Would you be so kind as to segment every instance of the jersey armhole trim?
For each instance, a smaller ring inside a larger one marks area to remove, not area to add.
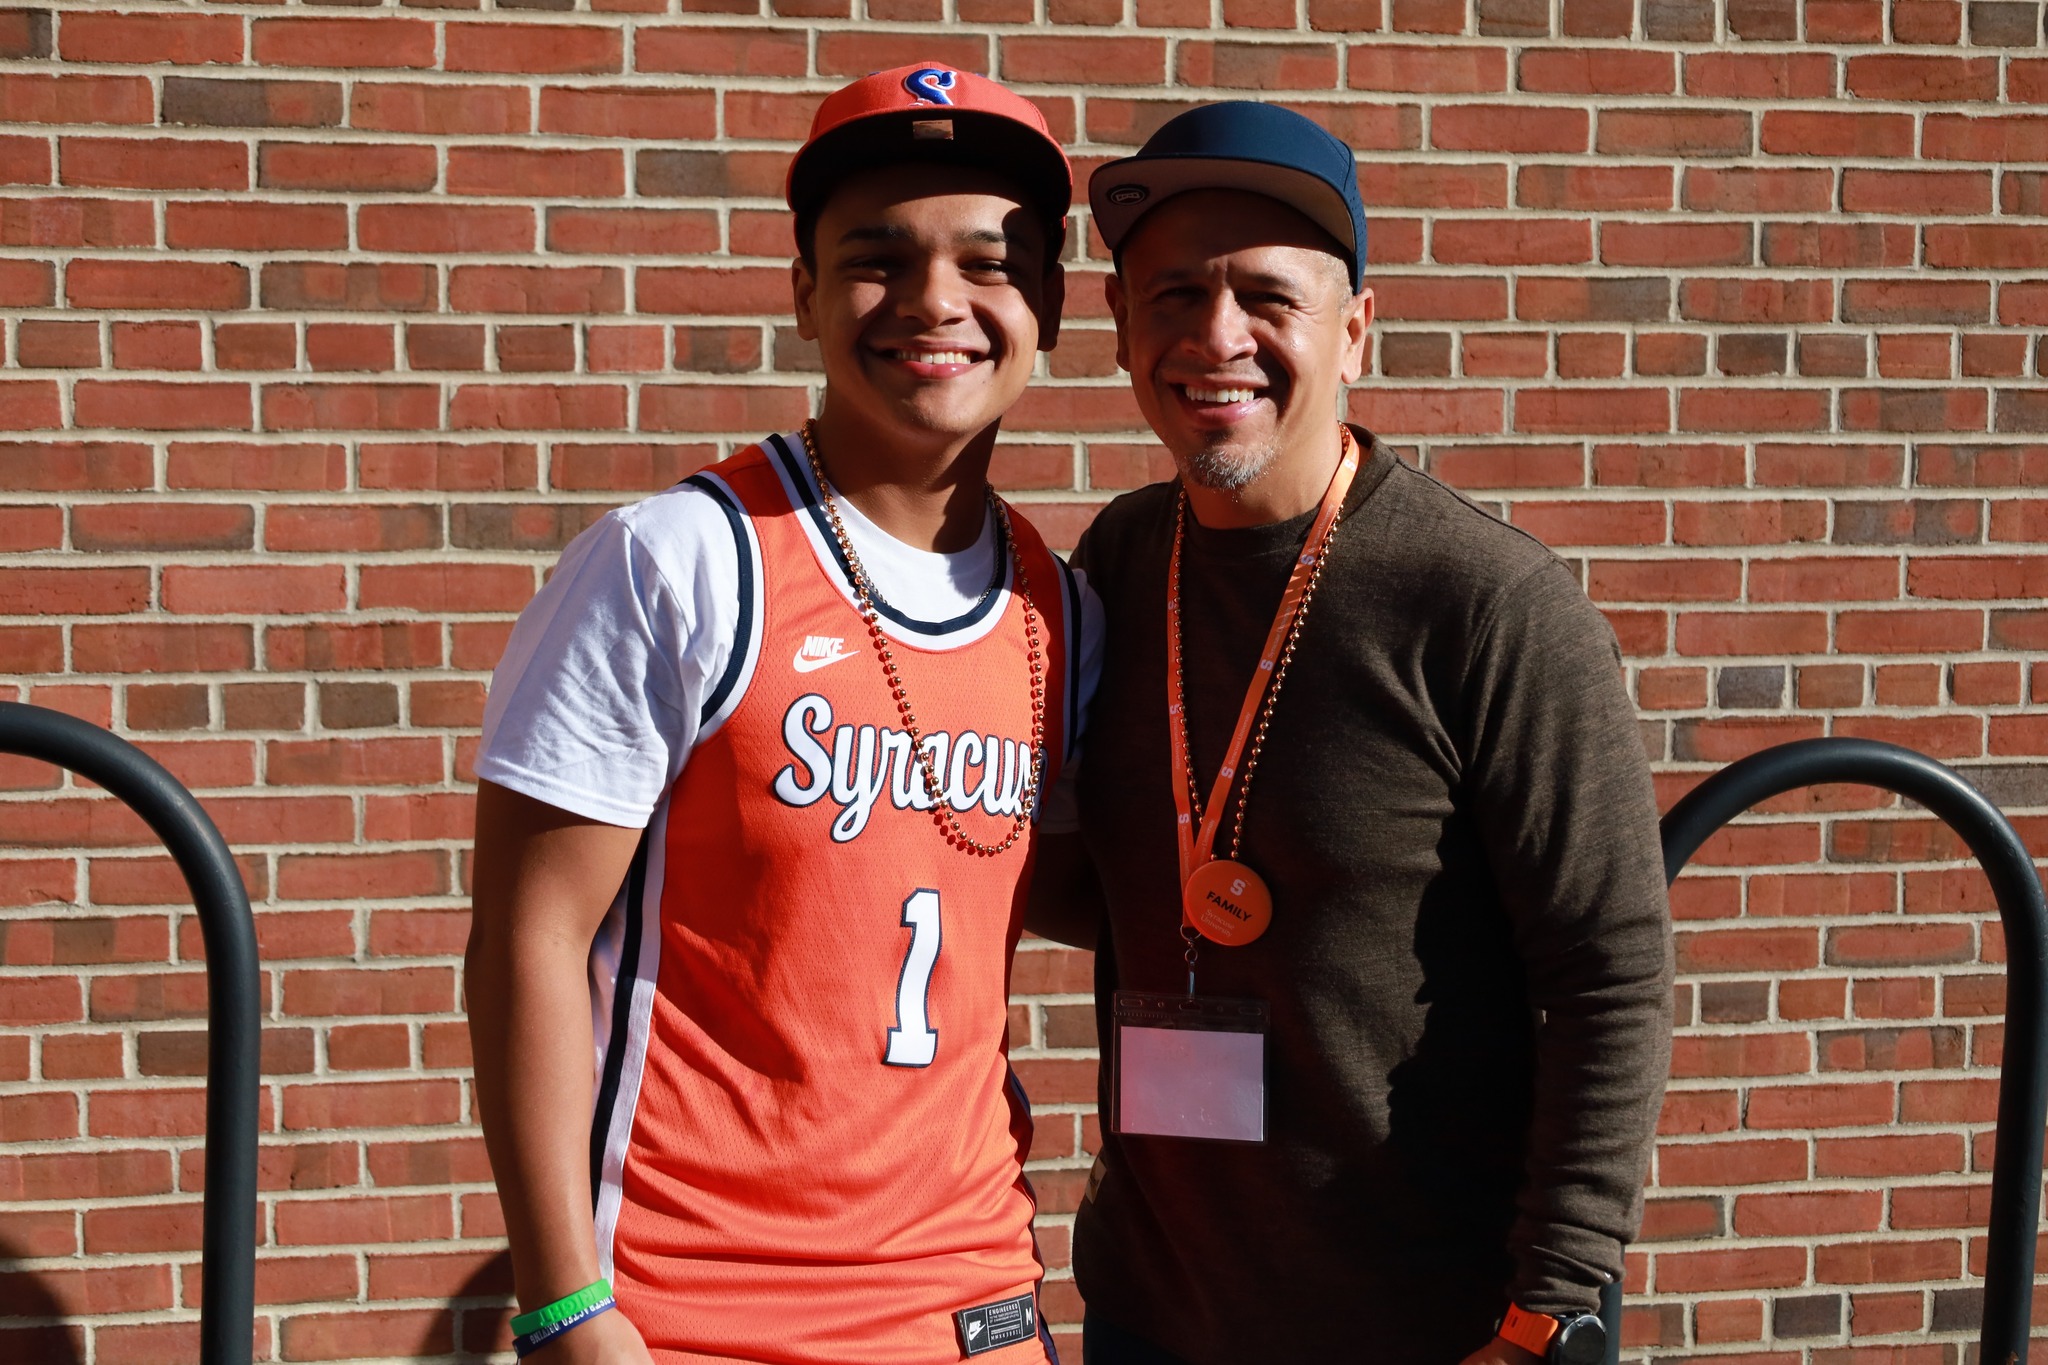
[[[704,471],[685,479],[683,483],[708,495],[724,516],[733,536],[737,567],[737,608],[732,645],[726,666],[701,707],[697,743],[708,737],[735,709],[755,668],[763,632],[764,598],[760,548],[750,518],[741,510],[737,497],[719,476]]]

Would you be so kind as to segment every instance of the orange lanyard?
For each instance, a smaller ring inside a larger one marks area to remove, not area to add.
[[[1340,424],[1341,457],[1290,575],[1243,702],[1233,736],[1210,791],[1197,830],[1193,805],[1194,776],[1188,747],[1183,672],[1178,658],[1181,636],[1180,570],[1184,524],[1178,524],[1171,554],[1167,600],[1168,645],[1173,654],[1168,667],[1168,722],[1174,778],[1180,877],[1183,885],[1201,865],[1210,861],[1236,771],[1282,651],[1360,463],[1360,451],[1349,429]]]

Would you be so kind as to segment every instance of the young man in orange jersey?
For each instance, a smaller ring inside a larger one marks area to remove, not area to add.
[[[1030,1117],[1005,1055],[1007,983],[1041,799],[1070,767],[1100,621],[1079,584],[986,483],[999,421],[1056,335],[1070,167],[1033,106],[984,78],[928,64],[875,74],[827,98],[788,176],[800,252],[792,270],[798,331],[818,344],[826,379],[819,417],[599,522],[575,541],[512,635],[485,716],[468,980],[479,1108],[513,1250],[519,1352],[542,1365],[702,1362],[935,1365],[990,1353],[999,1365],[1048,1360],[1024,1158]]]

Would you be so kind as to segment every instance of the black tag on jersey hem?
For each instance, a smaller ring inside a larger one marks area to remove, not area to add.
[[[1027,1293],[1013,1298],[957,1311],[953,1314],[964,1358],[970,1358],[983,1353],[1034,1339],[1038,1333],[1033,1294]]]

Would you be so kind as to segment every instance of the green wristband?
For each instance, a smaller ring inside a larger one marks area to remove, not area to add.
[[[510,1325],[514,1336],[525,1336],[536,1330],[570,1318],[613,1294],[608,1280],[601,1279],[569,1295],[534,1311],[514,1317]]]

